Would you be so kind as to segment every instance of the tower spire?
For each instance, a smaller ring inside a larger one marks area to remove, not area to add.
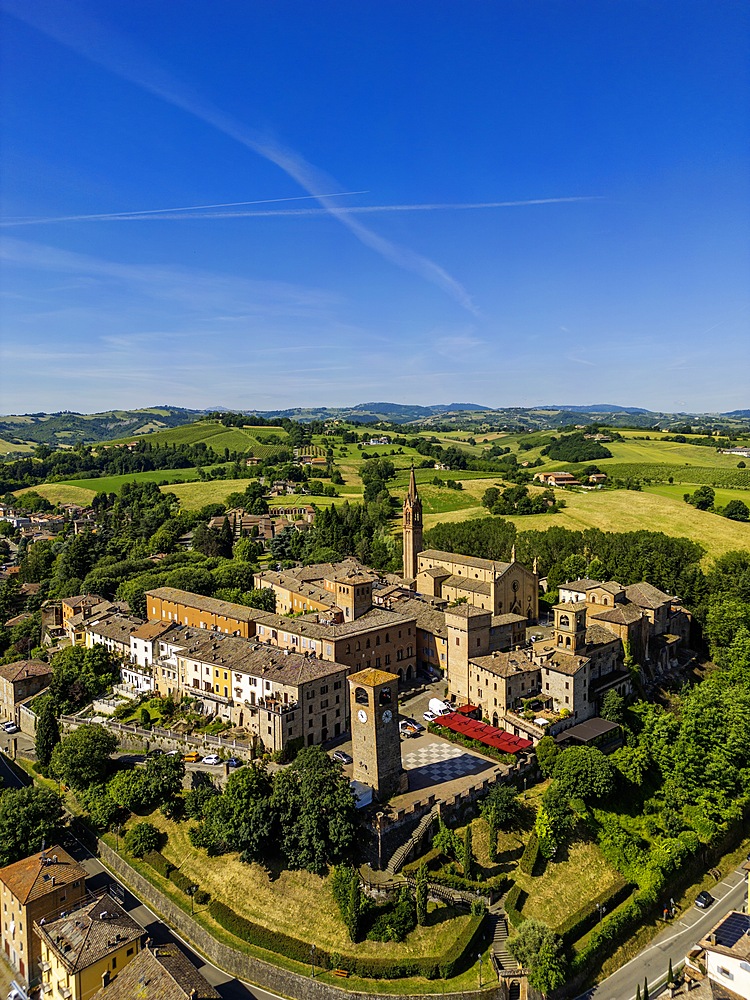
[[[422,503],[417,490],[414,466],[412,462],[408,491],[403,505],[403,567],[404,577],[408,579],[415,579],[418,572],[418,554],[422,549],[422,532],[423,528],[422,513]]]
[[[413,461],[412,461],[410,473],[410,478],[408,491],[408,495],[409,499],[413,500],[418,497],[415,475],[415,471]]]

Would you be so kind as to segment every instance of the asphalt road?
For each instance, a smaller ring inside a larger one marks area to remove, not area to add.
[[[162,921],[153,911],[125,889],[86,847],[70,833],[70,844],[66,843],[66,849],[83,864],[88,874],[87,887],[92,892],[114,885],[119,887],[124,896],[124,907],[137,922],[141,924],[156,945],[177,944],[195,967],[225,1000],[281,1000],[277,995],[231,977],[221,970],[209,963],[189,946],[176,932]]]
[[[638,955],[597,986],[579,996],[576,1000],[634,1000],[638,984],[643,988],[644,977],[648,979],[650,993],[655,996],[655,988],[665,982],[670,958],[675,969],[682,963],[688,951],[725,915],[731,910],[740,910],[747,905],[747,883],[744,870],[738,869],[729,874],[710,891],[716,901],[706,910],[701,910],[693,906],[665,926],[664,930]]]

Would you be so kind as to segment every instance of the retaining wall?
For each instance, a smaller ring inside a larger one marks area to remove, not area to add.
[[[248,955],[220,942],[152,884],[131,867],[125,859],[100,840],[98,844],[100,859],[104,865],[120,878],[137,897],[154,908],[170,927],[175,929],[183,939],[215,965],[230,975],[284,996],[303,1000],[371,1000],[376,994],[347,990],[282,968]],[[502,987],[498,984],[479,991],[452,993],[420,994],[420,998],[440,997],[449,1000],[503,1000]]]

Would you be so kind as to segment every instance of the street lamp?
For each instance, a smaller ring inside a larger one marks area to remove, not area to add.
[[[479,967],[479,989],[482,990],[482,963],[483,957],[481,953],[478,955]]]
[[[596,906],[599,916],[599,922],[601,922],[603,916],[606,912],[606,906],[596,902]]]
[[[194,915],[194,897],[196,892],[198,888],[198,884],[190,884],[186,890],[191,899],[191,915]]]
[[[311,977],[314,978],[315,976],[315,957],[316,947],[314,942],[311,947]]]

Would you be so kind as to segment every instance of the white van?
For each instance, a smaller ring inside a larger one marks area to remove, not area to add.
[[[442,699],[432,698],[429,702],[429,710],[436,716],[448,714],[454,710],[450,703]]]

